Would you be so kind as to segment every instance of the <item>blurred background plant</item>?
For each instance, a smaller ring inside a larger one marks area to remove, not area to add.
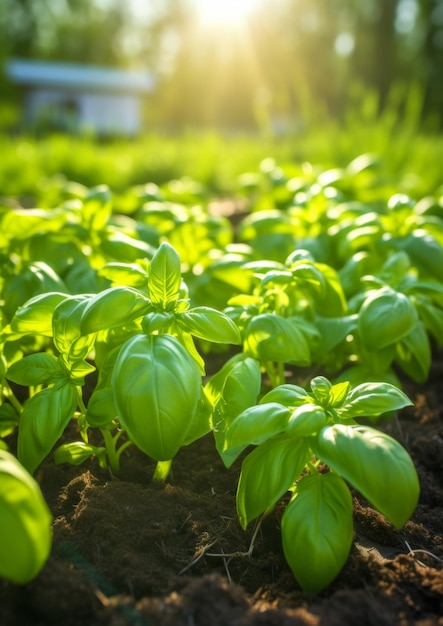
[[[163,183],[187,175],[220,194],[233,192],[239,174],[256,169],[264,158],[271,155],[280,163],[314,163],[326,168],[343,167],[360,154],[371,152],[383,159],[382,172],[388,181],[394,176],[399,190],[416,198],[440,192],[443,145],[439,136],[443,120],[443,0],[280,0],[134,0],[124,3],[114,0],[4,0],[0,5],[0,148],[2,152],[0,195],[37,198],[48,177],[59,174],[88,186],[107,183],[116,191],[147,182]],[[154,77],[155,88],[143,97],[142,124],[136,135],[129,138],[99,135],[79,129],[67,141],[45,120],[26,125],[23,109],[25,90],[9,79],[7,68],[12,59],[147,71]]]

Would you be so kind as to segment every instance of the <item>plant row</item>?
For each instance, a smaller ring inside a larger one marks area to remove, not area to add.
[[[402,375],[421,383],[427,380],[433,348],[443,343],[443,204],[439,198],[412,199],[398,194],[385,202],[370,200],[374,161],[364,156],[344,169],[316,173],[309,167],[303,177],[292,177],[268,159],[257,174],[242,177],[234,203],[245,211],[231,220],[213,210],[194,181],[177,181],[162,188],[151,184],[135,189],[117,213],[107,186],[88,189],[71,182],[53,208],[35,210],[5,205],[1,211],[2,296],[0,436],[3,440],[0,500],[5,522],[3,537],[18,537],[0,552],[0,574],[20,584],[33,578],[46,560],[51,546],[50,515],[32,475],[46,458],[78,464],[91,457],[118,474],[124,453],[134,445],[157,463],[153,480],[166,480],[177,451],[213,431],[215,445],[226,467],[241,461],[236,507],[242,527],[269,514],[285,494],[291,494],[281,521],[283,550],[295,577],[304,590],[319,592],[337,576],[347,559],[353,538],[351,486],[361,493],[398,528],[406,523],[418,502],[419,488],[416,471],[404,447],[377,428],[378,420],[412,404],[400,388]],[[223,367],[207,376],[206,370],[213,352],[225,355]],[[59,440],[72,422],[79,438],[59,445]]]

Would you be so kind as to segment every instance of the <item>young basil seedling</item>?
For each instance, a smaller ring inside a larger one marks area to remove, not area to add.
[[[48,454],[73,417],[77,419],[83,441],[64,444],[56,451],[55,462],[79,463],[94,454],[102,467],[108,463],[113,471],[119,472],[121,454],[132,442],[159,463],[154,477],[164,479],[168,474],[172,458],[182,445],[187,445],[210,431],[210,405],[202,386],[204,363],[194,343],[194,337],[218,343],[240,343],[240,335],[235,323],[225,314],[209,307],[190,307],[186,287],[182,281],[180,257],[171,245],[163,243],[152,257],[147,272],[142,268],[137,277],[145,277],[144,288],[118,286],[109,288],[97,294],[69,296],[61,293],[52,293],[36,297],[17,310],[5,335],[7,341],[32,333],[53,339],[53,350],[28,355],[12,363],[5,374],[6,378],[31,390],[19,418],[18,458],[29,471],[33,472]],[[95,371],[97,365],[98,381],[86,407],[82,395],[85,376]],[[105,446],[92,446],[88,440],[88,427],[99,427],[103,435]],[[124,431],[130,440],[119,442]],[[122,263],[117,269],[121,276]]]
[[[312,380],[309,391],[295,385],[282,385],[270,391],[255,405],[245,409],[227,424],[222,457],[228,458],[230,463],[251,444],[257,446],[243,460],[237,491],[237,510],[240,522],[244,528],[254,519],[270,511],[288,490],[292,492],[292,497],[283,514],[281,527],[284,553],[294,575],[304,590],[318,592],[328,585],[338,574],[346,562],[353,539],[352,499],[348,484],[356,489],[398,528],[404,525],[414,511],[419,495],[419,483],[413,463],[405,449],[392,437],[370,426],[359,425],[357,421],[360,417],[374,418],[387,411],[395,411],[412,404],[404,393],[389,383],[365,383],[352,388],[348,382],[334,384],[320,375]]]
[[[84,312],[81,323],[84,332],[102,332],[102,338],[96,340],[96,346],[103,342],[102,352],[109,355],[103,360],[98,385],[90,400],[85,418],[97,424],[97,407],[103,406],[108,417],[101,425],[107,446],[111,449],[108,423],[116,418],[134,444],[158,463],[154,478],[165,480],[170,470],[171,461],[181,446],[189,444],[210,431],[210,405],[202,386],[204,363],[194,344],[193,337],[219,343],[240,343],[240,335],[235,323],[226,315],[209,307],[190,307],[181,275],[180,257],[171,245],[163,243],[152,258],[147,272],[146,295],[133,288],[129,297],[117,307],[116,299],[125,293],[125,287],[113,288],[93,298]],[[118,332],[124,322],[125,301],[130,309],[128,321],[135,322],[134,329],[118,341]],[[113,325],[113,334],[105,331],[110,318]],[[114,352],[109,349],[109,338],[113,342],[117,336]]]
[[[338,276],[334,269],[322,263],[316,263],[307,250],[296,250],[289,255],[283,264],[273,261],[255,261],[245,264],[245,270],[252,271],[256,286],[252,294],[239,295],[231,298],[225,311],[235,319],[242,332],[244,352],[261,362],[273,387],[284,383],[284,363],[292,364],[303,367],[310,365],[322,342],[322,337],[315,323],[319,314],[329,316],[343,316],[347,306]],[[352,328],[352,324],[347,324],[346,329],[347,333]],[[336,343],[343,339],[342,332]],[[334,342],[329,341],[330,347],[334,347]]]

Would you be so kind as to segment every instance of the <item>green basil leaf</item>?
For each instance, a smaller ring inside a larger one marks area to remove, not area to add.
[[[443,347],[443,310],[428,303],[424,304],[418,301],[416,305],[421,319],[425,326],[436,342],[439,347]]]
[[[441,301],[441,296],[443,296],[443,284],[435,279],[429,279],[421,280],[414,277],[410,277],[409,280],[405,280],[405,278],[402,274],[403,283],[402,284],[404,293],[411,293],[415,295],[420,295],[437,301]]]
[[[36,208],[15,208],[2,213],[1,228],[3,234],[7,235],[9,239],[27,240],[34,235],[44,232],[52,232],[60,230],[66,222],[67,217],[63,210],[54,209],[48,210]]]
[[[443,247],[435,238],[424,230],[420,229],[415,231],[400,242],[400,247],[407,252],[413,263],[419,270],[425,274],[435,278],[441,283],[443,282]]]
[[[339,276],[335,269],[324,263],[316,263],[315,266],[323,275],[324,281],[322,290],[314,295],[317,310],[324,316],[333,318],[342,317],[347,313],[347,304]]]
[[[412,331],[398,343],[396,347],[397,351],[396,362],[411,379],[418,383],[425,383],[428,378],[431,365],[431,346],[423,323],[419,321]]]
[[[158,312],[153,311],[144,316],[142,323],[143,331],[147,334],[151,334],[159,330],[164,332],[166,328],[167,329],[174,323],[175,319],[174,314],[166,311],[162,311]]]
[[[364,347],[369,351],[377,351],[398,341],[407,335],[414,327],[418,320],[418,315],[416,309],[405,295],[385,286],[367,297],[359,311],[358,328]]]
[[[296,486],[293,497],[283,513],[281,523],[283,550],[287,561],[295,577],[305,592],[317,593],[329,585],[337,576],[348,558],[353,539],[353,506],[351,494],[344,481],[337,475],[330,473],[305,476]]]
[[[0,405],[0,439],[6,437],[14,432],[17,428],[19,419],[17,414],[13,407],[9,404],[4,403]]]
[[[347,336],[355,330],[358,324],[358,315],[355,314],[338,318],[317,317],[316,322],[317,329],[320,331],[321,338],[316,349],[316,360],[327,354],[345,340]]]
[[[305,439],[300,439],[295,441],[284,436],[278,436],[263,443],[254,450],[244,459],[239,480],[236,499],[238,516],[241,526],[245,528],[254,519],[276,503],[292,485],[300,474],[309,458],[309,450]]]
[[[39,334],[52,337],[52,317],[55,307],[69,296],[65,294],[57,292],[52,292],[38,295],[30,299],[22,306],[17,310],[10,324],[11,331],[15,333],[26,334]]]
[[[201,387],[201,396],[196,410],[191,420],[190,426],[187,432],[183,445],[187,446],[206,435],[211,431],[211,424],[212,404],[205,393],[203,387]]]
[[[373,428],[362,426],[349,426],[337,424],[325,427],[319,434],[318,438],[311,440],[311,446],[315,455],[326,463],[352,485],[399,529],[408,521],[417,504],[419,495],[419,484],[417,474],[412,461],[405,449],[392,437]]]
[[[343,403],[347,397],[350,389],[350,381],[345,381],[333,385],[330,390],[329,395],[328,401],[328,405],[333,408],[339,408]]]
[[[332,384],[329,380],[322,376],[317,376],[311,380],[310,385],[313,394],[318,403],[322,405],[328,403],[330,391],[332,387]]]
[[[60,380],[52,387],[42,390],[26,401],[23,411],[20,417],[18,436],[18,459],[28,471],[32,473],[51,450],[64,431],[69,421],[73,417],[77,404],[77,391],[75,385],[66,380]]]
[[[292,384],[283,384],[273,389],[264,395],[260,400],[260,404],[272,402],[283,404],[284,406],[291,407],[301,406],[303,404],[312,400],[312,396],[303,388]]]
[[[0,348],[0,384],[4,381],[7,369],[8,369],[8,362],[6,358]]]
[[[280,404],[274,403],[266,403],[253,406],[248,408],[235,418],[227,429],[224,451],[238,451],[238,454],[249,445],[258,445],[277,434],[282,432],[287,427],[289,417],[291,413],[290,409]]]
[[[69,378],[75,385],[80,386],[84,385],[84,379],[87,375],[92,373],[96,370],[95,366],[83,360],[73,361],[68,362],[69,372]]]
[[[132,441],[146,454],[158,461],[171,460],[185,441],[201,398],[201,378],[198,366],[179,341],[170,335],[136,335],[127,341],[122,347],[117,357],[111,382],[114,394],[114,400],[121,425],[127,432]]]
[[[253,357],[262,362],[272,361],[277,362],[294,363],[301,366],[310,365],[310,351],[308,343],[303,334],[294,322],[273,314],[261,314],[252,318],[245,331],[244,346],[244,351],[249,353]]]
[[[148,278],[148,272],[137,263],[131,263],[109,262],[98,271],[99,275],[104,277],[112,282],[112,286],[120,285],[121,286],[128,286],[141,289],[147,286]]]
[[[37,353],[29,355],[14,363],[10,366],[7,372],[7,378],[15,383],[25,386],[42,385],[47,385],[54,382],[59,378],[65,375],[60,366],[56,357],[48,353]]]
[[[212,342],[218,343],[241,344],[241,339],[239,331],[235,324],[226,314],[206,306],[200,306],[176,315],[176,321],[179,327],[192,335]]]
[[[269,270],[263,277],[261,281],[261,287],[268,285],[269,289],[270,284],[281,285],[289,284],[292,280],[292,276],[291,272],[287,271],[275,270]]]
[[[82,334],[84,335],[126,324],[140,317],[149,312],[152,307],[150,301],[140,292],[134,289],[127,287],[112,287],[103,291],[91,298],[85,307],[81,316],[80,326]]]
[[[65,282],[59,277],[52,267],[43,261],[35,261],[24,263],[20,269],[20,273],[15,275],[6,275],[4,279],[3,290],[4,310],[7,316],[11,317],[19,307],[23,305],[30,299],[40,294],[57,293],[67,293],[67,288]]]
[[[392,254],[382,266],[382,274],[388,273],[387,274],[395,277],[399,280],[404,278],[408,271],[411,267],[411,261],[407,253],[400,251]]]
[[[154,255],[151,261],[149,269],[149,295],[153,304],[159,305],[166,310],[177,302],[180,296],[181,274],[181,267],[180,258],[177,252],[170,244],[163,242]]]
[[[189,333],[181,332],[179,333],[179,337],[177,337],[176,332],[179,329],[175,329],[173,324],[171,332],[182,345],[188,354],[188,355],[192,357],[198,366],[201,376],[205,376],[205,362],[196,347],[193,338]]]
[[[330,418],[328,416],[323,408],[315,404],[306,403],[295,409],[290,417],[285,431],[288,436],[293,437],[305,437],[313,435],[317,433],[324,427]]]
[[[57,464],[69,463],[72,465],[79,465],[93,456],[103,456],[105,449],[104,447],[97,447],[79,440],[78,442],[71,442],[63,444],[56,449],[54,453],[54,462]]]
[[[325,281],[323,274],[314,263],[308,263],[301,261],[296,261],[290,268],[292,277],[299,283],[303,284],[303,282],[312,284],[320,292],[324,289]]]
[[[71,343],[67,357],[70,362],[83,361],[89,356],[93,349],[95,344],[96,336],[95,334],[89,334],[85,336],[81,336]]]
[[[54,343],[59,352],[64,353],[69,353],[72,343],[81,336],[80,323],[83,313],[91,297],[91,296],[78,295],[67,298],[57,305],[54,310],[52,319],[52,323]]]
[[[100,388],[95,388],[90,398],[87,406],[86,417],[87,422],[93,427],[103,427],[112,422],[117,417],[117,410],[115,406],[113,391],[111,386]]]
[[[6,451],[0,449],[0,576],[17,584],[24,584],[30,582],[39,572],[49,556],[52,543],[52,516],[47,506],[38,484],[19,463],[16,458]]]
[[[205,388],[210,399],[214,406],[211,419],[211,424],[213,431],[217,449],[225,466],[229,468],[238,456],[235,452],[224,451],[227,428],[237,416],[249,407],[255,404],[261,387],[261,375],[259,362],[243,354],[239,354],[230,359],[221,369],[221,370],[210,379]]]
[[[348,392],[345,403],[336,410],[341,419],[350,419],[363,416],[366,417],[377,416],[390,411],[395,411],[405,407],[413,405],[412,401],[406,396],[406,394],[392,384],[383,382],[369,382],[358,385]]]
[[[205,387],[206,394],[214,404],[220,397],[228,380],[235,384],[236,380],[240,381],[240,385],[233,395],[241,400],[245,394],[251,395],[251,401],[239,410],[229,411],[236,415],[249,406],[255,404],[261,385],[261,379],[260,366],[257,360],[240,353],[230,358],[208,381]],[[229,404],[232,405],[234,397],[230,397]],[[253,392],[247,393],[253,389]]]
[[[371,258],[368,252],[360,251],[349,257],[340,270],[339,275],[340,281],[344,291],[348,296],[357,293],[361,288],[361,277],[370,274],[373,266],[370,264]]]

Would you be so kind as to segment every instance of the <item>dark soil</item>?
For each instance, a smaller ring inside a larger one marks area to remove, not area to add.
[[[405,390],[416,405],[381,427],[403,443],[413,457],[421,482],[421,500],[411,520],[399,532],[355,492],[354,496],[355,542],[345,568],[330,587],[318,595],[303,593],[293,578],[282,554],[279,525],[283,503],[264,521],[251,545],[254,526],[244,532],[236,519],[235,493],[240,463],[227,471],[219,460],[211,435],[180,451],[173,463],[173,475],[165,486],[151,483],[154,464],[133,447],[124,454],[122,474],[116,479],[93,463],[80,467],[56,466],[48,458],[37,476],[54,516],[54,542],[51,557],[38,577],[29,585],[19,586],[0,581],[0,626],[148,626],[152,625],[171,626],[349,626],[431,626],[443,623],[443,364],[441,353],[435,361],[429,381],[421,386],[405,382]]]

